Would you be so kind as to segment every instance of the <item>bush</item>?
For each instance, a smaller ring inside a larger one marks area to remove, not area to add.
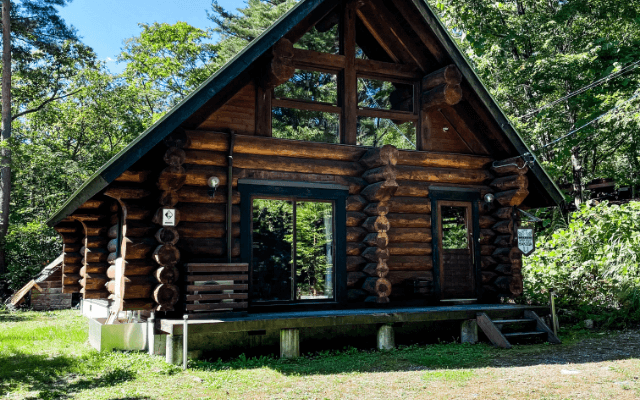
[[[18,290],[28,282],[49,263],[59,256],[62,250],[59,238],[55,231],[44,223],[36,222],[31,222],[24,224],[11,224],[5,240],[7,263],[7,272],[3,278],[9,282],[9,286],[14,290]]]
[[[538,238],[536,252],[524,260],[525,299],[533,303],[548,304],[548,289],[554,289],[557,294],[558,308],[569,309],[575,321],[591,318],[606,326],[623,326],[630,322],[640,322],[640,202],[631,202],[622,206],[610,205],[605,202],[593,207],[583,206],[571,215],[567,227]]]

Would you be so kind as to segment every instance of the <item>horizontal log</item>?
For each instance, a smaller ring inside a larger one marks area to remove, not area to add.
[[[398,188],[395,193],[395,196],[404,197],[427,197],[429,194],[429,188],[432,184],[427,182],[411,181],[399,180],[398,182],[397,180]]]
[[[362,190],[361,195],[371,202],[376,202],[388,200],[392,196],[397,192],[398,188],[398,184],[393,180],[391,181],[383,181],[371,184],[366,187]]]
[[[179,298],[179,290],[177,286],[170,284],[160,284],[154,289],[153,294],[153,299],[161,306],[170,310],[177,302]]]
[[[341,185],[349,187],[349,194],[354,195],[359,194],[361,191],[367,184],[365,180],[359,177],[343,176],[323,174],[315,174],[288,172],[268,171],[247,169],[245,170],[245,176],[247,179],[268,180],[293,181],[298,182],[329,183]]]
[[[227,188],[222,186],[217,188],[213,197],[211,196],[207,187],[183,186],[177,193],[179,202],[188,203],[224,204],[227,202]],[[234,190],[232,196],[232,204],[240,204],[240,194]]]
[[[392,223],[392,227],[388,233],[390,242],[394,243],[415,242],[419,242],[430,243],[432,239],[432,234],[430,228],[395,228]]]
[[[222,223],[185,222],[178,225],[177,230],[181,237],[196,238],[222,238],[226,237],[226,224]],[[232,237],[240,237],[240,224],[232,224]]]
[[[459,85],[462,81],[462,75],[458,68],[455,65],[451,64],[436,71],[429,74],[422,79],[422,86],[423,90],[427,90],[439,86],[443,84],[455,85]]]
[[[149,196],[152,192],[150,190],[136,186],[128,186],[111,184],[107,188],[103,194],[107,196],[116,199],[120,199],[133,200],[142,199]]]
[[[178,242],[177,246],[180,251],[193,256],[212,257],[218,257],[226,255],[226,240],[222,239],[206,238],[183,238]],[[237,258],[240,254],[240,244],[238,240],[235,240],[232,248],[232,256]]]
[[[105,274],[90,274],[83,280],[85,283],[83,287],[88,291],[95,290],[99,290],[104,289],[105,283],[109,280]]]
[[[103,224],[98,224],[91,222],[86,222],[88,223],[84,223],[84,229],[86,236],[91,237],[101,237],[105,236],[108,232],[108,226],[107,226]]]
[[[152,298],[153,291],[157,284],[154,277],[150,276],[134,276],[130,277],[124,277],[122,282],[123,286],[123,299],[129,299]],[[109,280],[105,286],[108,292],[112,294],[116,294],[116,282],[113,280]]]
[[[507,247],[512,245],[511,240],[512,236],[510,235],[500,235],[495,238],[493,244],[499,247]]]
[[[495,179],[491,182],[490,186],[499,191],[505,191],[511,189],[526,189],[528,185],[528,178],[524,175],[510,175],[512,176],[499,177]]]
[[[97,199],[89,199],[84,203],[80,206],[77,208],[86,210],[91,209],[96,209],[100,208],[105,205],[105,201]]]
[[[202,166],[186,164],[184,167],[185,180],[184,184],[192,186],[207,186],[209,177],[215,176],[220,180],[219,185],[222,186],[227,186],[228,171],[228,167],[206,166]],[[243,178],[247,178],[247,170],[237,168],[233,168],[233,176],[232,183],[233,187],[237,187],[238,179]]]
[[[149,176],[150,171],[135,171],[127,170],[114,180],[118,182],[133,183],[138,183],[138,184],[146,182]]]
[[[507,219],[514,218],[515,214],[513,209],[515,208],[507,206],[509,207],[504,207],[500,208],[496,211],[495,211],[493,215],[498,219]]]
[[[362,270],[362,272],[369,276],[376,277],[383,277],[387,276],[390,271],[385,259],[381,261],[372,263],[368,263]]]
[[[347,272],[356,272],[361,270],[363,266],[367,263],[367,261],[364,257],[360,256],[347,256],[346,259],[346,268]]]
[[[57,225],[54,228],[58,233],[64,236],[66,234],[71,236],[80,235],[83,233],[82,225],[78,223],[61,223]]]
[[[63,267],[63,273],[70,274],[79,274],[80,271],[84,265],[82,264],[65,264]]]
[[[228,310],[243,309],[248,308],[248,302],[221,302],[219,303],[211,303],[191,304],[187,304],[185,307],[187,311],[221,311]]]
[[[65,251],[64,255],[64,259],[63,261],[65,265],[75,264],[77,263],[81,263],[83,258],[83,255],[78,252],[70,253],[66,253]]]
[[[163,227],[158,229],[154,236],[157,242],[161,244],[166,244],[175,245],[179,241],[180,237],[178,230],[174,227]]]
[[[217,263],[189,263],[185,265],[187,272],[191,273],[196,272],[224,273],[233,272],[249,272],[249,265],[246,263]]]
[[[90,213],[88,209],[86,213],[82,213],[83,210],[78,209],[71,217],[75,220],[85,222],[97,222],[101,221],[105,219],[105,215],[96,210]]]
[[[347,232],[347,234],[346,238],[347,242],[362,242],[365,237],[366,237],[367,233],[368,232],[364,229],[359,227],[347,227],[346,234]]]
[[[390,212],[389,211],[388,201],[386,201],[382,203],[371,203],[364,208],[364,213],[371,216],[380,215],[386,215]]]
[[[83,277],[93,274],[105,274],[110,266],[109,265],[108,263],[98,263],[96,264],[88,264],[83,266],[80,270],[79,274]]]
[[[480,232],[480,238],[479,243],[482,245],[492,244],[493,241],[496,235],[496,234],[493,230],[489,229],[481,229]]]
[[[422,102],[424,110],[431,108],[445,106],[451,106],[459,103],[463,96],[462,89],[460,85],[442,84],[422,93]]]
[[[108,291],[103,287],[97,290],[90,290],[82,289],[83,293],[83,299],[107,299],[109,295]]]
[[[226,222],[226,205],[204,205],[196,203],[185,203],[183,204],[178,204],[177,209],[180,213],[181,222],[198,222],[205,223]],[[232,222],[236,223],[240,223],[240,209],[238,206],[234,206],[232,210]]]
[[[234,154],[252,154],[266,156],[278,156],[343,161],[358,161],[367,150],[360,146],[338,145],[264,137],[235,135]],[[206,150],[227,153],[229,141],[227,133],[196,131],[187,131],[192,142],[185,148],[196,150]]]
[[[142,206],[131,204],[126,204],[126,222],[128,223],[131,221],[140,221],[149,220],[152,216],[154,211],[155,210],[147,206]],[[116,221],[114,224],[118,222],[116,217]]]
[[[64,273],[62,279],[63,285],[72,285],[79,284],[82,278],[79,274]]]
[[[150,262],[147,264],[141,264],[137,262],[125,262],[124,271],[124,276],[148,276],[152,274],[157,268],[158,270],[158,265],[147,265],[152,263]],[[108,269],[106,270],[106,274],[109,279],[115,279],[116,273],[116,265],[110,265]]]
[[[481,229],[490,228],[497,222],[497,220],[491,216],[487,215],[484,215],[479,217],[479,225]]]
[[[110,240],[106,237],[94,236],[89,236],[84,239],[84,244],[83,242],[84,247],[89,248],[106,248],[109,241]]]
[[[366,170],[371,169],[387,165],[394,166],[397,164],[398,156],[398,149],[391,145],[383,145],[382,147],[374,148],[367,150],[365,154],[360,158],[359,162]]]
[[[179,262],[181,258],[181,254],[180,250],[176,247],[172,245],[158,245],[153,251],[153,258],[159,265],[164,266],[175,266]]]
[[[396,227],[399,228],[431,228],[431,214],[416,214],[394,213],[390,213],[386,215],[391,225],[392,229]]]
[[[501,192],[496,193],[495,196],[496,201],[502,206],[519,206],[529,194],[528,190],[524,189],[515,189],[517,190],[512,190]]]
[[[496,248],[495,246],[487,245],[482,245],[480,246],[481,250],[481,255],[484,256],[491,256],[495,250]]]
[[[392,255],[387,262],[388,266],[391,271],[402,270],[431,270],[433,266],[432,258],[423,256],[402,256]]]
[[[368,217],[362,224],[362,228],[363,228],[370,232],[387,232],[390,228],[390,224],[385,215],[381,215],[377,216]]]
[[[361,255],[361,254],[367,246],[363,243],[353,242],[348,242],[346,246],[347,250],[346,249],[346,254],[349,256],[356,256]]]
[[[407,197],[394,197],[388,202],[389,208],[389,213],[397,213],[420,214],[429,214],[431,211],[431,200],[427,198]]]
[[[349,211],[361,211],[366,207],[368,203],[362,196],[358,195],[352,195],[347,197],[346,202],[346,210]]]
[[[364,280],[367,276],[364,272],[351,272],[347,273],[347,287],[350,288],[357,287],[357,286],[362,284]]]
[[[493,269],[497,262],[493,257],[489,256],[482,256],[481,259],[481,266],[482,270],[486,270]]]
[[[81,287],[79,284],[79,283],[75,284],[63,284],[62,292],[65,294],[74,293],[80,293]]]
[[[393,285],[402,285],[416,281],[433,281],[433,275],[432,271],[391,271],[385,278]]]
[[[180,148],[176,147],[169,147],[165,153],[163,159],[167,165],[174,167],[178,167],[184,164],[186,156],[184,150]]]
[[[359,226],[367,219],[367,215],[361,212],[347,212],[346,217],[346,226],[351,227],[355,227]]]
[[[62,235],[62,241],[64,245],[71,244],[82,243],[84,236],[68,235]]]
[[[124,258],[127,260],[138,260],[148,258],[151,254],[155,248],[157,244],[155,239],[151,238],[125,238],[125,247]]]
[[[386,260],[389,258],[390,252],[388,249],[383,249],[376,247],[368,247],[362,252],[362,257],[369,261],[373,262],[377,262],[380,260]]]
[[[387,165],[385,166],[379,167],[368,170],[362,174],[362,178],[370,184],[383,181],[395,181],[397,178],[397,172],[396,167]]]
[[[488,168],[493,159],[488,157],[482,156],[467,155],[446,153],[436,153],[421,151],[416,151],[400,150],[398,156],[398,166],[414,166],[428,168],[447,168],[467,170],[482,170]]]
[[[435,183],[467,184],[472,185],[480,185],[493,179],[493,175],[489,172],[485,170],[470,170],[447,168],[429,168],[401,165],[396,166],[397,175],[396,180],[421,181]]]
[[[371,247],[386,248],[389,243],[389,237],[387,232],[378,232],[374,233],[371,233],[367,235],[363,241],[364,244]]]
[[[428,255],[432,254],[432,245],[429,243],[418,243],[414,242],[400,243],[393,243],[393,242],[389,244],[388,249],[391,255],[405,256],[413,256]]]
[[[180,275],[178,269],[174,266],[164,266],[157,269],[154,273],[156,280],[160,283],[173,283],[177,282]]]
[[[492,227],[493,232],[494,231],[503,234],[510,234],[513,232],[514,224],[513,220],[503,220],[498,222]]]
[[[151,299],[131,299],[123,301],[123,311],[132,310],[151,310],[155,309],[155,302]]]
[[[84,252],[83,264],[94,263],[103,263],[107,261],[108,256],[109,252],[105,249],[98,248],[94,249],[85,249]]]
[[[350,162],[325,159],[310,159],[279,156],[268,156],[249,154],[242,154],[234,153],[234,166],[239,168],[301,173],[322,174],[357,177],[362,175],[363,168],[358,162]],[[227,166],[227,159],[224,153],[194,150],[187,150],[185,163],[198,165],[221,166]]]

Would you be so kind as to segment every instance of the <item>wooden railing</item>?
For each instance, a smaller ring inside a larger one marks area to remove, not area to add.
[[[186,280],[187,284],[186,289],[185,308],[187,313],[216,312],[223,312],[244,311],[248,306],[248,264],[244,263],[188,263],[185,265],[187,272]]]

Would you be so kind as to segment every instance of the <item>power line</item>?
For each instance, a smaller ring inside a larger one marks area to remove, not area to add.
[[[537,114],[541,111],[548,108],[556,105],[570,98],[585,92],[590,89],[598,86],[610,80],[626,73],[638,67],[640,60],[639,60],[628,65],[619,71],[618,71],[600,79],[575,91],[568,94],[563,97],[545,105],[526,114],[517,118],[523,119],[527,119]]]
[[[584,128],[593,124],[607,115],[614,112],[619,109],[623,106],[629,103],[639,96],[640,96],[640,91],[636,90],[635,94],[631,97],[622,103],[616,106],[595,118],[580,127],[575,129],[555,140],[541,147],[537,151],[541,150],[555,144],[572,135]]]

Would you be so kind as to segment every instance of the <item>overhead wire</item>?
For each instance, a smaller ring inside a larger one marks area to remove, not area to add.
[[[585,92],[606,82],[612,79],[622,75],[635,69],[640,65],[640,59],[624,67],[620,70],[597,80],[583,87],[560,98],[552,102],[538,108],[522,116],[518,117],[520,119],[527,119],[550,107],[554,106],[570,98]]]

